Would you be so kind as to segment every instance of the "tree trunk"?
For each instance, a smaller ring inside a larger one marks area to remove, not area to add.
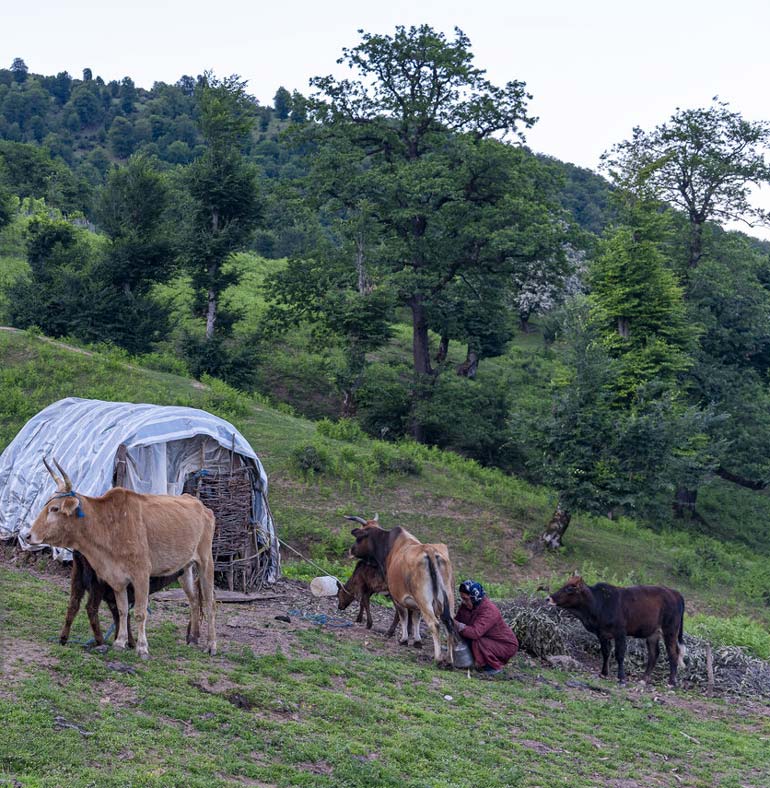
[[[413,361],[414,371],[417,376],[424,375],[431,375],[433,371],[431,365],[429,351],[429,344],[428,325],[423,302],[421,296],[414,296],[409,303],[412,311],[413,327]]]
[[[449,339],[448,335],[445,333],[441,335],[439,346],[435,358],[436,363],[439,364],[443,363],[446,359],[448,352]]]
[[[571,520],[571,513],[563,508],[560,502],[540,539],[542,546],[550,550],[555,550],[562,547],[562,540]]]
[[[531,333],[531,328],[529,322],[529,314],[521,314],[521,312],[519,316],[520,324],[520,330],[525,334]]]
[[[617,323],[617,327],[618,333],[623,339],[628,339],[630,335],[630,320],[625,317],[618,317]]]
[[[696,515],[695,509],[697,497],[697,489],[691,490],[680,486],[676,491],[673,507],[674,513],[677,518],[690,519]]]
[[[703,253],[702,242],[703,221],[691,220],[690,238],[689,268],[693,269],[697,267],[701,258]]]
[[[217,314],[217,293],[213,288],[209,288],[207,298],[206,327],[205,335],[207,340],[213,339]]]
[[[457,367],[457,374],[471,379],[475,379],[479,361],[478,354],[469,347],[467,352],[467,356],[465,361]]]

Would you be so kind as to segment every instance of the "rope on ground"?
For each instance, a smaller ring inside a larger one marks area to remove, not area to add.
[[[279,538],[278,539],[280,544],[292,551],[302,559],[320,571],[326,576],[330,576],[343,586],[345,584],[336,577],[337,576],[331,574],[322,567],[306,557],[290,545]]]

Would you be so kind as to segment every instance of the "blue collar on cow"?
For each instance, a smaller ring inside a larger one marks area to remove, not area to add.
[[[78,503],[77,512],[77,518],[84,518],[85,516],[81,506],[80,500],[76,492],[71,491],[66,493],[60,493],[52,497],[52,499],[55,499],[67,497],[75,497]]]

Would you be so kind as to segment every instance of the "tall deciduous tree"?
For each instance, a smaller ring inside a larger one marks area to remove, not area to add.
[[[254,106],[245,91],[245,84],[236,74],[220,80],[208,73],[198,84],[196,91],[200,130],[207,144],[206,152],[188,168],[186,181],[192,203],[192,210],[183,247],[185,264],[192,276],[194,287],[205,294],[206,338],[208,342],[214,338],[220,299],[223,290],[238,280],[237,269],[224,267],[231,255],[246,248],[259,220],[260,212],[256,170],[243,157],[241,149],[254,122]]]
[[[685,212],[690,228],[688,264],[691,269],[697,267],[703,255],[703,230],[706,222],[742,221],[749,225],[770,221],[770,214],[750,202],[751,187],[770,182],[770,167],[764,159],[770,143],[770,122],[750,122],[728,108],[728,104],[715,98],[711,107],[676,111],[669,120],[648,133],[636,126],[631,139],[620,143],[603,156],[603,166],[617,185],[636,194],[663,200]]]
[[[541,198],[526,206],[516,201],[520,162],[511,148],[488,138],[511,133],[518,136],[536,120],[527,114],[528,95],[523,82],[513,81],[496,88],[473,63],[469,39],[458,29],[452,42],[425,24],[419,27],[397,27],[393,36],[363,33],[360,45],[344,51],[340,62],[347,62],[359,78],[339,81],[332,76],[314,78],[310,83],[318,90],[309,105],[335,145],[358,150],[366,177],[378,186],[368,194],[387,246],[382,258],[386,264],[389,286],[412,314],[414,391],[427,391],[423,378],[433,375],[429,343],[429,311],[440,302],[445,289],[465,272],[499,271],[516,256],[543,252],[543,246],[553,242],[553,232]],[[514,252],[513,236],[523,236],[535,224],[543,233],[533,233]],[[417,418],[413,426],[414,437],[422,439],[422,430]]]

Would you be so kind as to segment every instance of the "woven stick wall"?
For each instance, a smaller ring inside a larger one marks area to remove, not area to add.
[[[234,468],[230,473],[214,473],[200,471],[187,478],[183,491],[196,496],[215,513],[216,525],[213,543],[214,568],[217,585],[245,592],[250,592],[264,585],[268,562],[260,560],[267,551],[266,545],[260,545],[256,527],[251,521],[252,492],[253,480],[251,468],[246,467]]]

